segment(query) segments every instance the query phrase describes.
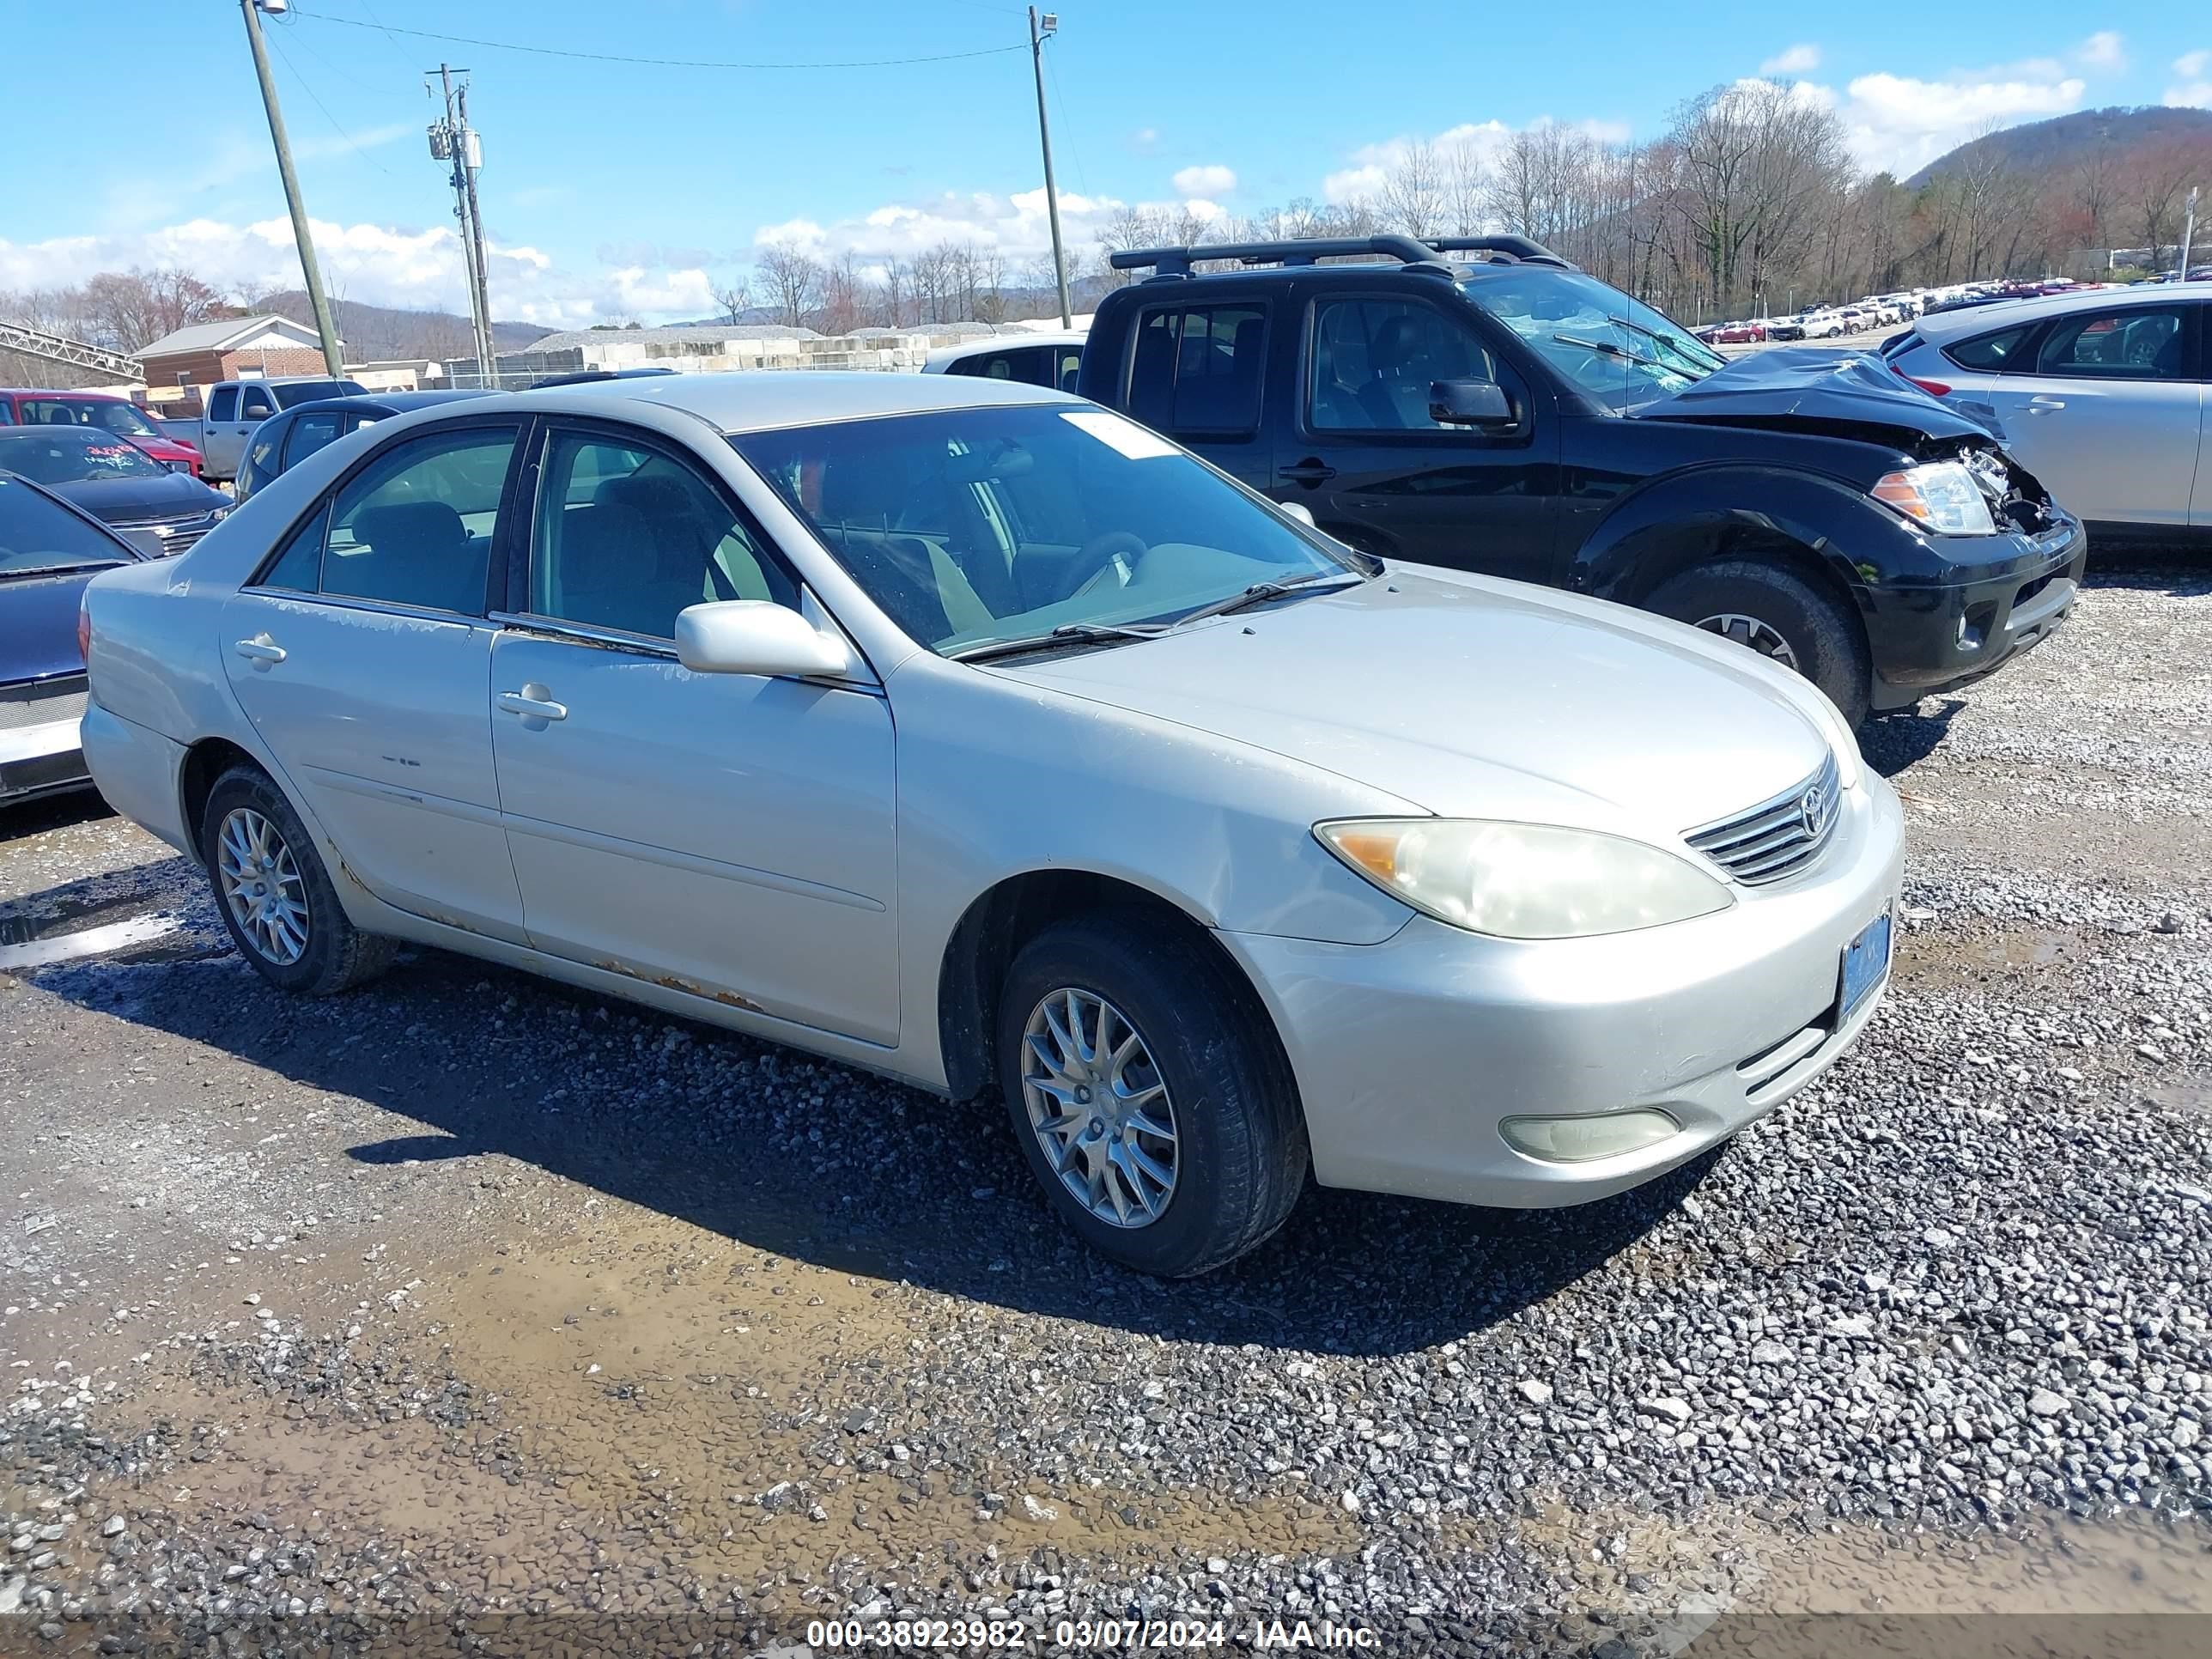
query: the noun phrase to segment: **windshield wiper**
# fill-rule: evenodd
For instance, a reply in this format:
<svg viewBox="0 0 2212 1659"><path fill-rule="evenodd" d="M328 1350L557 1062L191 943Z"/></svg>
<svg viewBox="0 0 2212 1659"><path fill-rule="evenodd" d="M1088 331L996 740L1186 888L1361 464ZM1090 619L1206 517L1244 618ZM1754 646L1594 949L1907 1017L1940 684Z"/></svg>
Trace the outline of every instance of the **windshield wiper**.
<svg viewBox="0 0 2212 1659"><path fill-rule="evenodd" d="M1660 367L1657 359L1638 355L1617 343L1562 333L1554 333L1552 337L1554 342L1618 358L1640 366Z"/></svg>
<svg viewBox="0 0 2212 1659"><path fill-rule="evenodd" d="M1073 643L1094 643L1113 640L1158 638L1167 629L1161 624L1119 624L1099 623L1070 623L1058 625L1046 633L981 642L949 653L950 660L970 662L1048 648L1054 646Z"/></svg>
<svg viewBox="0 0 2212 1659"><path fill-rule="evenodd" d="M1652 342L1664 354L1670 354L1680 362L1686 362L1710 374L1727 361L1715 354L1711 362L1685 350L1676 340L1621 316L1609 315L1606 320L1613 325L1641 335Z"/></svg>
<svg viewBox="0 0 2212 1659"><path fill-rule="evenodd" d="M1200 621L1231 613L1247 606L1279 597L1322 581L1349 580L1356 584L1370 579L1371 574L1340 570L1322 570L1293 577L1265 580L1247 586L1241 592L1201 606L1182 616L1169 626L1179 629Z"/></svg>

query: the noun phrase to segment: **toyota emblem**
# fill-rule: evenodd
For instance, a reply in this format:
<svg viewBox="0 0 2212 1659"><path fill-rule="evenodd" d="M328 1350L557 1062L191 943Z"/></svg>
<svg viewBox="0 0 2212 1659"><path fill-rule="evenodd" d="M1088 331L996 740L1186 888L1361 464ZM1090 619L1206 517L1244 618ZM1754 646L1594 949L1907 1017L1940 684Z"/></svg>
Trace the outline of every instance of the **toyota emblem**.
<svg viewBox="0 0 2212 1659"><path fill-rule="evenodd" d="M1823 793L1820 787L1816 784L1806 791L1799 804L1801 821L1805 834L1809 837L1818 836L1823 802Z"/></svg>

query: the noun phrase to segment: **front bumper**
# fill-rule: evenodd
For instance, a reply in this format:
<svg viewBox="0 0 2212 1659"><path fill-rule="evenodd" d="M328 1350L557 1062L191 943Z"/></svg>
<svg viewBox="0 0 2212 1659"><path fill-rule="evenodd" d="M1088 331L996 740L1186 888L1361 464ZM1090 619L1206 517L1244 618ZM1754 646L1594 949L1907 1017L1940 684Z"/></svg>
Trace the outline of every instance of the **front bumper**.
<svg viewBox="0 0 2212 1659"><path fill-rule="evenodd" d="M0 696L0 803L11 803L43 794L82 787L90 781L80 739L80 718L86 701L81 681L74 689L50 694L39 688L17 689Z"/></svg>
<svg viewBox="0 0 2212 1659"><path fill-rule="evenodd" d="M1867 626L1875 672L1871 706L1878 710L1909 706L1919 698L1978 681L2057 632L2077 599L2088 545L2080 522L2062 515L2052 529L2038 535L1925 538L1948 561L1948 580L1940 583L1875 589L1868 597Z"/></svg>
<svg viewBox="0 0 2212 1659"><path fill-rule="evenodd" d="M1327 1185L1504 1207L1548 1207L1603 1198L1640 1184L1705 1151L1779 1105L1826 1070L1854 1040L1883 991L1838 1019L1843 948L1894 902L1900 881L1902 827L1894 791L1870 773L1850 792L1830 843L1811 870L1769 889L1738 889L1739 903L1717 915L1633 933L1581 940L1523 942L1484 938L1419 916L1382 945L1346 945L1248 934L1218 934L1267 1003L1299 1085L1318 1181ZM1516 1152L1499 1132L1506 1117L1595 1115L1656 1107L1680 1125L1679 1133L1637 1152L1575 1164L1545 1161Z"/></svg>

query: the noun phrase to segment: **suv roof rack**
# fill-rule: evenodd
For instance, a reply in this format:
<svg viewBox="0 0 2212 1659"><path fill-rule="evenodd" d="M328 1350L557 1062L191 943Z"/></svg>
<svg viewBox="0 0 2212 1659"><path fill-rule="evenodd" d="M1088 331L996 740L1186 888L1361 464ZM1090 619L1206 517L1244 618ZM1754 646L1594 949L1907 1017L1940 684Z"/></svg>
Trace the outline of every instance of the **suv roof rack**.
<svg viewBox="0 0 2212 1659"><path fill-rule="evenodd" d="M1116 252L1109 256L1110 267L1116 270L1152 269L1160 276L1188 276L1194 261L1308 266L1323 258L1377 257L1397 259L1407 267L1427 272L1449 274L1438 255L1455 252L1480 252L1508 262L1540 264L1572 270L1569 262L1529 239L1511 235L1425 239L1402 234L1387 234L1362 237L1291 239L1272 241L1174 246Z"/></svg>

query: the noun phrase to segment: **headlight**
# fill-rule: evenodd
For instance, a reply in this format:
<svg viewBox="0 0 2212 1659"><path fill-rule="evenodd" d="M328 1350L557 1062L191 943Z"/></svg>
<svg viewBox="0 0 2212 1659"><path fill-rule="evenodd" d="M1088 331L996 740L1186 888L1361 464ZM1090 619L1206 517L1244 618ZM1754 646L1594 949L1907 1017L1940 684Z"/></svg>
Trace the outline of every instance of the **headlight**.
<svg viewBox="0 0 2212 1659"><path fill-rule="evenodd" d="M1939 534L1990 535L1996 530L1986 498L1967 466L1956 461L1920 465L1885 476L1873 488L1870 495L1909 519Z"/></svg>
<svg viewBox="0 0 2212 1659"><path fill-rule="evenodd" d="M1338 820L1316 825L1316 837L1351 868L1405 902L1442 921L1478 933L1511 939L1561 939L1629 932L1712 914L1734 902L1727 886L1684 858L1622 836L1563 827L1500 822L1421 818Z"/></svg>

